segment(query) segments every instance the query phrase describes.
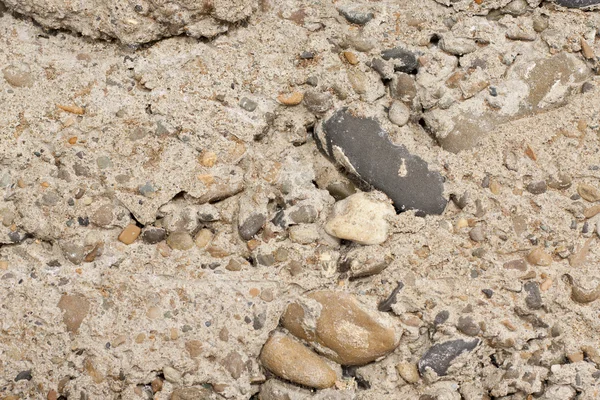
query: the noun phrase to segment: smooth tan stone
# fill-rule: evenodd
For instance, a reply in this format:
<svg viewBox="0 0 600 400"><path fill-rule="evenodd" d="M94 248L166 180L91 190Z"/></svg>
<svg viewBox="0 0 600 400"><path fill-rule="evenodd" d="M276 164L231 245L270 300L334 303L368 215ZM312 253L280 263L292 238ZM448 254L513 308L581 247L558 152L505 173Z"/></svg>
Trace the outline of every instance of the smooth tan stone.
<svg viewBox="0 0 600 400"><path fill-rule="evenodd" d="M323 291L318 291L309 294L304 298L289 305L282 318L283 326L296 336L312 343L318 351L330 359L344 365L363 365L386 355L391 352L398 346L401 333L395 327L394 321L386 314L373 310L366 310L354 296L343 292Z"/></svg>
<svg viewBox="0 0 600 400"><path fill-rule="evenodd" d="M128 245L132 243L137 239L141 232L141 228L133 224L131 224L126 227L123 230L117 239L123 243Z"/></svg>
<svg viewBox="0 0 600 400"><path fill-rule="evenodd" d="M63 316L63 321L67 327L67 331L76 333L84 319L90 311L90 303L83 295L68 295L64 294L59 301L58 306L64 313Z"/></svg>
<svg viewBox="0 0 600 400"><path fill-rule="evenodd" d="M276 375L280 377L295 383L314 388L321 389L330 387L334 385L337 377L335 372L315 353L297 340L281 333L275 333L266 343L263 348L260 355L260 360L265 367Z"/></svg>

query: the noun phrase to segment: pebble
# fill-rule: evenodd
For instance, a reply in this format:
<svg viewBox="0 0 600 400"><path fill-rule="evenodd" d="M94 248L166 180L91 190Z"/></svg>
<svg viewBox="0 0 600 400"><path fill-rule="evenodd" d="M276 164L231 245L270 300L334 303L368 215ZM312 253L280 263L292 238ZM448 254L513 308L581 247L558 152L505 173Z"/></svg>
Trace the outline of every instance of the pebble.
<svg viewBox="0 0 600 400"><path fill-rule="evenodd" d="M459 317L459 319L456 326L459 331L468 336L474 336L478 335L481 329L479 325L474 322L472 317L468 316L464 317Z"/></svg>
<svg viewBox="0 0 600 400"><path fill-rule="evenodd" d="M134 224L130 224L122 230L122 231L118 237L118 240L127 245L131 244L137 239L141 232L141 228L137 226Z"/></svg>
<svg viewBox="0 0 600 400"><path fill-rule="evenodd" d="M586 184L579 184L577 190L578 194L584 199L589 202L595 202L600 201L600 190L594 186Z"/></svg>
<svg viewBox="0 0 600 400"><path fill-rule="evenodd" d="M537 282L529 281L524 284L523 289L527 294L525 300L526 305L529 309L533 310L537 310L541 308L543 304L543 302L540 291L539 285Z"/></svg>
<svg viewBox="0 0 600 400"><path fill-rule="evenodd" d="M275 333L266 342L260 354L260 359L263 366L279 377L297 384L319 389L331 387L335 384L337 378L335 372L315 353L298 341L280 333Z"/></svg>
<svg viewBox="0 0 600 400"><path fill-rule="evenodd" d="M387 219L395 215L394 207L386 201L384 196L379 196L371 192L366 193L363 192L352 195L343 200L336 202L330 215L325 225L325 229L328 234L343 239L350 240L363 245L370 245L381 244L387 239L389 226Z"/></svg>
<svg viewBox="0 0 600 400"><path fill-rule="evenodd" d="M321 148L339 164L379 190L387 194L392 200L396 208L402 211L414 209L426 214L440 214L444 211L447 201L443 196L444 187L442 175L432 170L423 159L408 152L405 146L392 144L376 119L355 116L344 107L336 112L320 126L316 126L317 136L321 143Z"/></svg>
<svg viewBox="0 0 600 400"><path fill-rule="evenodd" d="M110 204L106 204L101 206L92 213L91 220L92 223L98 226L104 227L108 226L112 223L113 217L113 208Z"/></svg>
<svg viewBox="0 0 600 400"><path fill-rule="evenodd" d="M417 72L419 66L418 61L414 53L408 50L401 47L395 47L397 48L388 49L381 52L381 56L385 61L390 60L393 62L395 71L403 72L409 74L413 74Z"/></svg>
<svg viewBox="0 0 600 400"><path fill-rule="evenodd" d="M541 181L532 182L528 184L526 188L528 192L529 192L535 195L542 194L546 192L547 190L547 184L545 180L541 180Z"/></svg>
<svg viewBox="0 0 600 400"><path fill-rule="evenodd" d="M207 389L199 387L192 387L188 388L178 388L174 390L171 394L170 400L198 400L211 399L211 392Z"/></svg>
<svg viewBox="0 0 600 400"><path fill-rule="evenodd" d="M154 244L164 241L167 233L165 229L161 228L149 227L145 227L142 233L142 239L145 243L150 244Z"/></svg>
<svg viewBox="0 0 600 400"><path fill-rule="evenodd" d="M4 78L11 86L16 87L32 87L34 82L34 78L30 70L29 65L23 63L19 64L12 64L6 67L2 70Z"/></svg>
<svg viewBox="0 0 600 400"><path fill-rule="evenodd" d="M363 365L386 355L391 352L398 346L400 335L395 329L396 324L387 314L372 310L365 309L353 295L347 293L330 291L315 291L289 305L282 316L282 325L292 334L299 338L319 345L329 349L323 355L343 365ZM321 307L315 307L315 301Z"/></svg>
<svg viewBox="0 0 600 400"><path fill-rule="evenodd" d="M375 15L371 12L365 11L358 6L350 5L338 7L338 11L349 23L360 25L364 25L370 21Z"/></svg>
<svg viewBox="0 0 600 400"><path fill-rule="evenodd" d="M85 256L85 251L84 247L78 244L72 243L65 243L61 245L61 249L65 258L73 264L78 265L82 262Z"/></svg>
<svg viewBox="0 0 600 400"><path fill-rule="evenodd" d="M165 379L169 382L178 384L181 383L182 379L182 375L179 371L172 367L168 366L165 366L162 371Z"/></svg>
<svg viewBox="0 0 600 400"><path fill-rule="evenodd" d="M322 92L315 90L310 90L306 92L303 100L305 105L308 110L316 114L320 114L324 113L330 109L333 105L333 101L332 96L329 92Z"/></svg>
<svg viewBox="0 0 600 400"><path fill-rule="evenodd" d="M404 379L408 383L412 384L418 382L420 378L417 366L413 363L404 362L399 364L395 367L402 379Z"/></svg>
<svg viewBox="0 0 600 400"><path fill-rule="evenodd" d="M403 103L399 101L393 101L390 107L388 115L391 122L400 127L405 125L408 123L410 116L410 109Z"/></svg>
<svg viewBox="0 0 600 400"><path fill-rule="evenodd" d="M406 73L399 73L401 72L395 74L391 81L389 86L390 90L390 94L392 98L399 100L406 103L411 104L417 95L417 91L415 79L413 76Z"/></svg>
<svg viewBox="0 0 600 400"><path fill-rule="evenodd" d="M230 373L231 377L235 379L239 379L242 374L244 370L244 363L242 358L240 354L236 351L232 351L223 359L221 363L226 370Z"/></svg>
<svg viewBox="0 0 600 400"><path fill-rule="evenodd" d="M371 68L379 74L383 81L387 81L393 79L394 75L394 68L391 62L384 61L380 58L373 58L370 63L366 64Z"/></svg>
<svg viewBox="0 0 600 400"><path fill-rule="evenodd" d="M202 341L198 340L189 340L185 342L185 347L191 358L194 358L199 357L202 351Z"/></svg>
<svg viewBox="0 0 600 400"><path fill-rule="evenodd" d="M29 381L32 379L32 375L31 370L26 370L18 373L14 380L16 382L20 381L21 380L25 380Z"/></svg>
<svg viewBox="0 0 600 400"><path fill-rule="evenodd" d="M195 243L190 234L184 231L178 231L172 233L168 235L167 239L167 243L170 248L176 250L188 250L194 247Z"/></svg>
<svg viewBox="0 0 600 400"><path fill-rule="evenodd" d="M253 214L249 217L239 226L238 231L241 238L247 241L253 238L254 235L260 231L266 221L266 216L262 214Z"/></svg>
<svg viewBox="0 0 600 400"><path fill-rule="evenodd" d="M526 258L529 263L533 265L542 266L547 266L551 265L553 261L552 257L548 254L540 247L536 247L530 251Z"/></svg>
<svg viewBox="0 0 600 400"><path fill-rule="evenodd" d="M66 326L68 332L77 333L80 326L90 310L90 303L83 295L71 295L63 294L58 304L58 308L63 311L63 322Z"/></svg>
<svg viewBox="0 0 600 400"><path fill-rule="evenodd" d="M106 156L101 156L96 159L96 162L99 169L105 169L110 167L113 165L111 160L110 157Z"/></svg>
<svg viewBox="0 0 600 400"><path fill-rule="evenodd" d="M252 112L257 108L257 103L253 101L246 97L244 97L240 99L239 106L243 109L247 111Z"/></svg>
<svg viewBox="0 0 600 400"><path fill-rule="evenodd" d="M572 180L571 176L568 175L563 173L559 173L557 177L558 178L551 177L548 183L549 187L554 189L561 190L568 189L572 184Z"/></svg>
<svg viewBox="0 0 600 400"><path fill-rule="evenodd" d="M422 376L429 369L433 370L438 376L445 376L449 367L455 359L465 352L469 352L476 348L480 341L476 339L472 341L465 341L461 339L458 339L436 344L429 348L421 358L418 363L418 368Z"/></svg>
<svg viewBox="0 0 600 400"><path fill-rule="evenodd" d="M461 56L466 54L471 53L477 50L477 45L472 39L454 37L449 35L444 35L439 41L439 45L442 50L453 55Z"/></svg>
<svg viewBox="0 0 600 400"><path fill-rule="evenodd" d="M151 183L147 182L147 183L139 187L138 190L141 195L147 197L151 197L153 193L157 191L156 190Z"/></svg>
<svg viewBox="0 0 600 400"><path fill-rule="evenodd" d="M469 236L473 241L478 242L482 242L486 240L486 234L483 226L482 225L478 225L470 230L469 235Z"/></svg>
<svg viewBox="0 0 600 400"><path fill-rule="evenodd" d="M60 198L58 194L54 192L48 192L43 195L41 200L44 205L49 206L55 206L60 200Z"/></svg>
<svg viewBox="0 0 600 400"><path fill-rule="evenodd" d="M318 213L314 206L310 205L303 205L293 211L291 211L289 215L293 222L298 223L314 223L318 217Z"/></svg>
<svg viewBox="0 0 600 400"><path fill-rule="evenodd" d="M301 103L304 97L303 93L299 92L292 92L294 93L286 94L282 94L277 97L278 102L286 106L295 106Z"/></svg>
<svg viewBox="0 0 600 400"><path fill-rule="evenodd" d="M434 320L434 326L436 326L436 327L444 323L448 320L450 315L449 311L445 310L441 310L443 311L438 312L435 317Z"/></svg>
<svg viewBox="0 0 600 400"><path fill-rule="evenodd" d="M205 248L211 241L214 235L211 230L204 228L206 229L201 229L196 235L194 239L195 244L199 248Z"/></svg>
<svg viewBox="0 0 600 400"><path fill-rule="evenodd" d="M540 33L547 29L549 25L549 19L548 17L541 14L537 14L533 16L532 21L532 25L535 32Z"/></svg>
<svg viewBox="0 0 600 400"><path fill-rule="evenodd" d="M391 252L379 246L361 246L348 251L340 260L340 272L347 272L351 278L358 278L365 277L377 274L383 271L390 264L393 259Z"/></svg>
<svg viewBox="0 0 600 400"><path fill-rule="evenodd" d="M359 62L358 58L354 52L348 51L343 51L342 54L347 62L351 65L357 65Z"/></svg>

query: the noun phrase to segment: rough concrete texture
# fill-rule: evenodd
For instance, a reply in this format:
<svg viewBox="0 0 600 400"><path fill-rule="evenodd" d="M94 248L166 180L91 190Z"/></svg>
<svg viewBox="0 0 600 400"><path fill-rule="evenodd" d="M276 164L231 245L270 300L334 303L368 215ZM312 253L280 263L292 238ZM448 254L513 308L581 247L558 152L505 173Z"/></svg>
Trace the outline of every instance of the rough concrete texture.
<svg viewBox="0 0 600 400"><path fill-rule="evenodd" d="M600 14L533 0L346 1L264 0L259 7L246 1L240 14L233 5L213 21L248 19L207 42L183 34L138 47L73 35L71 28L97 38L119 37L128 44L183 32L196 8L189 7L170 32L158 2L149 3L154 13L138 25L150 31L126 31L125 19L138 3L125 1L118 13L99 12L98 28L90 28L83 13L48 8L50 3L10 2L11 8L31 4L30 14L60 19L69 30L47 30L28 19L5 12L0 18L0 359L0 399L344 399L436 399L569 400L597 398L600 364L598 327L600 196L598 70ZM324 228L336 204L353 193L372 189L326 158L312 137L329 114L347 107L376 121L392 143L403 146L443 177L444 199L451 199L441 214L421 217L413 210L388 216L387 240L374 248L386 265L355 274L347 258L361 259L356 244L329 235ZM279 319L291 301L321 290L348 293L374 313L380 303L401 336L395 350L365 365L347 367L319 355L336 374L333 387L320 391L290 384L267 370L258 357L272 332L284 332ZM428 115L435 112L442 123L462 114L479 117L485 131L456 153L440 147L443 130L436 130ZM492 119L508 107L525 104L533 87L555 87L540 98L553 106ZM557 59L564 60L558 81L526 74ZM399 48L412 53L419 64L404 73L402 58L383 60L382 52ZM408 123L399 126L389 120L389 106L399 100L409 109ZM468 351L444 343L478 343ZM369 331L347 328L347 336ZM449 139L444 146L461 147Z"/></svg>
<svg viewBox="0 0 600 400"><path fill-rule="evenodd" d="M158 40L162 38L184 34L195 38L206 37L210 38L227 31L230 26L245 19L257 9L258 0L191 0L169 1L141 0L137 1L101 0L78 2L66 0L3 0L4 4L12 11L31 17L42 26L51 29L69 30L89 37L102 39L115 38L127 45L138 45Z"/></svg>

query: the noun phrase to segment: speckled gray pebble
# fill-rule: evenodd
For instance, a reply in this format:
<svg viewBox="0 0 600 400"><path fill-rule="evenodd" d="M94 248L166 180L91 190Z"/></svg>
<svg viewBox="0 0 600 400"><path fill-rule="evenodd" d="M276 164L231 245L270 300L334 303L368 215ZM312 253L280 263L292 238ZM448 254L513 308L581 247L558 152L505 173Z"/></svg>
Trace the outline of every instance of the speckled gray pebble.
<svg viewBox="0 0 600 400"><path fill-rule="evenodd" d="M394 64L394 70L410 74L411 73L415 73L418 69L418 62L415 54L410 51L400 47L389 49L381 52L381 55L384 60L393 60Z"/></svg>
<svg viewBox="0 0 600 400"><path fill-rule="evenodd" d="M472 351L481 342L477 339L468 342L461 339L436 344L429 348L421 358L418 363L418 369L422 376L430 367L438 376L445 376L449 367L456 358L465 352Z"/></svg>
<svg viewBox="0 0 600 400"><path fill-rule="evenodd" d="M483 226L479 225L475 227L469 232L470 239L476 242L481 242L485 241L486 237L485 231L483 227Z"/></svg>
<svg viewBox="0 0 600 400"><path fill-rule="evenodd" d="M445 310L443 310L436 314L436 315L434 319L434 326L437 326L442 324L446 322L448 319L450 315L449 311Z"/></svg>
<svg viewBox="0 0 600 400"><path fill-rule="evenodd" d="M392 200L397 209L403 211L411 209L418 210L425 214L440 214L444 211L447 201L443 196L444 187L443 178L439 172L431 171L428 164L421 158L410 153L405 146L391 143L386 132L381 127L377 120L355 116L345 108L337 111L322 124L322 132L317 132L322 149L341 164L349 162L359 177L377 189L387 194Z"/></svg>
<svg viewBox="0 0 600 400"><path fill-rule="evenodd" d="M541 308L543 304L543 299L542 301L541 293L539 287L539 283L531 281L524 284L523 288L527 294L525 299L525 303L528 308L532 310L537 310Z"/></svg>
<svg viewBox="0 0 600 400"><path fill-rule="evenodd" d="M304 205L295 210L290 213L290 218L296 223L311 223L315 222L316 218L317 218L318 214L316 210L313 206L309 205Z"/></svg>
<svg viewBox="0 0 600 400"><path fill-rule="evenodd" d="M253 214L244 221L239 227L239 233L243 240L250 240L262 227L266 221L266 217L262 214Z"/></svg>
<svg viewBox="0 0 600 400"><path fill-rule="evenodd" d="M332 95L328 92L321 92L314 90L310 90L305 93L303 101L307 109L312 112L316 114L323 113L327 111L331 108L333 104Z"/></svg>

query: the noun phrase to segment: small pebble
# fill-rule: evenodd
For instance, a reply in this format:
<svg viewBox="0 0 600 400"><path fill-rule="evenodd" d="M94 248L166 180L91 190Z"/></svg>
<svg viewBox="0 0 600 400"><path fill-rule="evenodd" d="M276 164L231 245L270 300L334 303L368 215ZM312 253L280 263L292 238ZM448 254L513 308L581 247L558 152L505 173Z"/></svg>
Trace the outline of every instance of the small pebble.
<svg viewBox="0 0 600 400"><path fill-rule="evenodd" d="M196 235L194 239L195 244L199 248L205 248L211 241L214 235L211 230L204 228L206 229L201 229Z"/></svg>
<svg viewBox="0 0 600 400"><path fill-rule="evenodd" d="M164 367L162 371L166 381L173 383L180 384L182 380L182 376L180 372L174 368L167 366L168 367Z"/></svg>
<svg viewBox="0 0 600 400"><path fill-rule="evenodd" d="M492 298L494 292L492 291L494 290L488 289L482 289L482 293L488 298Z"/></svg>
<svg viewBox="0 0 600 400"><path fill-rule="evenodd" d="M16 382L20 381L21 380L25 380L29 381L32 379L32 375L31 370L26 370L18 373L14 380Z"/></svg>
<svg viewBox="0 0 600 400"><path fill-rule="evenodd" d="M304 97L303 93L299 92L292 92L294 93L286 94L282 94L277 97L278 102L286 106L295 106L301 103Z"/></svg>
<svg viewBox="0 0 600 400"><path fill-rule="evenodd" d="M408 383L412 384L418 382L420 378L417 366L412 363L405 362L397 364L396 368L399 375Z"/></svg>
<svg viewBox="0 0 600 400"><path fill-rule="evenodd" d="M348 51L343 51L342 54L347 62L351 65L357 65L359 62L358 58L354 52Z"/></svg>
<svg viewBox="0 0 600 400"><path fill-rule="evenodd" d="M579 184L577 190L578 194L584 199L589 202L595 202L600 201L600 190L594 186L586 184Z"/></svg>
<svg viewBox="0 0 600 400"><path fill-rule="evenodd" d="M238 231L240 235L243 239L247 241L253 238L254 235L260 231L265 223L266 219L265 215L261 214L253 214L249 217L239 226Z"/></svg>
<svg viewBox="0 0 600 400"><path fill-rule="evenodd" d="M529 192L536 195L545 193L547 190L547 185L545 180L541 180L541 181L532 182L528 184L526 188L528 192Z"/></svg>
<svg viewBox="0 0 600 400"><path fill-rule="evenodd" d="M478 339L468 342L461 339L458 339L436 344L429 348L421 358L418 364L418 368L422 376L430 369L439 376L445 376L449 367L456 358L465 352L471 352L480 342Z"/></svg>
<svg viewBox="0 0 600 400"><path fill-rule="evenodd" d="M473 321L472 317L468 316L466 317L460 317L458 321L456 326L459 331L468 336L476 336L480 331L480 327Z"/></svg>
<svg viewBox="0 0 600 400"><path fill-rule="evenodd" d="M469 235L469 236L473 241L478 242L482 242L486 240L486 236L485 231L482 225L479 225L470 230Z"/></svg>
<svg viewBox="0 0 600 400"><path fill-rule="evenodd" d="M551 265L553 261L552 257L548 254L540 247L536 247L528 254L526 258L529 263L533 265L542 266L547 266Z"/></svg>
<svg viewBox="0 0 600 400"><path fill-rule="evenodd" d="M247 111L252 112L257 108L257 103L251 100L246 97L242 97L244 98L241 98L239 103L240 107Z"/></svg>
<svg viewBox="0 0 600 400"><path fill-rule="evenodd" d="M541 296L539 284L537 282L529 281L524 284L523 289L527 294L525 300L526 305L529 309L533 310L537 310L541 308L543 304L543 301Z"/></svg>
<svg viewBox="0 0 600 400"><path fill-rule="evenodd" d="M194 247L194 241L189 233L182 231L177 231L179 232L174 232L170 234L167 238L167 243L170 248L176 250L188 250Z"/></svg>
<svg viewBox="0 0 600 400"><path fill-rule="evenodd" d="M141 228L135 225L136 224L131 224L126 227L123 230L118 237L118 240L127 245L131 244L137 239L141 232Z"/></svg>
<svg viewBox="0 0 600 400"><path fill-rule="evenodd" d="M58 308L63 312L63 322L69 332L77 333L80 326L90 310L90 303L84 296L76 294L74 295L63 294L58 304Z"/></svg>
<svg viewBox="0 0 600 400"><path fill-rule="evenodd" d="M410 110L405 104L401 102L396 100L390 106L388 115L391 122L398 126L403 126L407 124L410 118Z"/></svg>
<svg viewBox="0 0 600 400"><path fill-rule="evenodd" d="M349 22L353 24L360 25L364 25L370 21L374 16L373 12L364 11L359 7L351 5L343 6L338 8L338 12Z"/></svg>
<svg viewBox="0 0 600 400"><path fill-rule="evenodd" d="M409 74L415 73L418 69L419 65L416 57L414 53L410 51L400 47L389 49L381 52L381 57L385 60L392 60L394 64L394 70L402 72Z"/></svg>
<svg viewBox="0 0 600 400"><path fill-rule="evenodd" d="M324 113L330 109L333 105L332 95L328 92L321 92L314 90L310 90L306 92L303 100L305 105L308 110L316 114Z"/></svg>
<svg viewBox="0 0 600 400"><path fill-rule="evenodd" d="M155 244L165 240L166 236L166 230L162 228L146 227L142 233L142 239L145 243L150 244Z"/></svg>

